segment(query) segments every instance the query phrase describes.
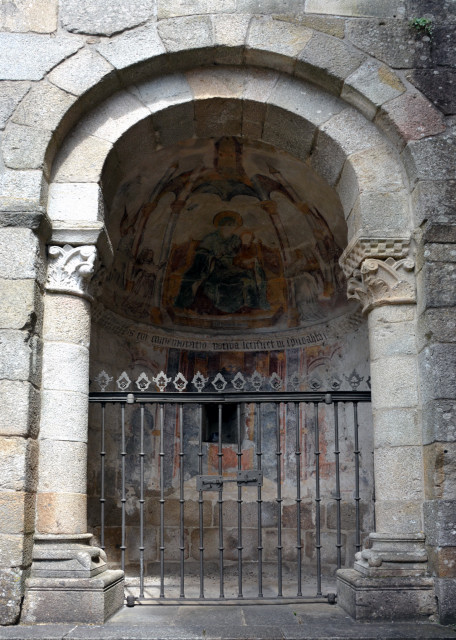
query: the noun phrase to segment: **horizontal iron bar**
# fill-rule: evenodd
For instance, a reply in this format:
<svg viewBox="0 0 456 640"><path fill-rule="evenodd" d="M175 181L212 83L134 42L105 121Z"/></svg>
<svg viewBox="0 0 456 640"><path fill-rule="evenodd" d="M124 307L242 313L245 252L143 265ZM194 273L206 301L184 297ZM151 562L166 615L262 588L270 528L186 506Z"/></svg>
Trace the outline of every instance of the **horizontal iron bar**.
<svg viewBox="0 0 456 640"><path fill-rule="evenodd" d="M167 598L162 599L147 597L135 598L144 606L153 605L164 606L177 605L181 606L190 605L232 606L267 605L273 603L277 605L296 604L316 604L320 603L328 604L328 598L330 594L322 596L315 596L281 597L274 596L270 597L247 597L243 598L231 597L225 597L224 599L214 598Z"/></svg>
<svg viewBox="0 0 456 640"><path fill-rule="evenodd" d="M132 401L139 403L195 403L199 404L214 403L230 403L291 402L315 402L319 403L338 402L371 402L371 393L360 391L352 392L348 391L326 392L303 392L299 391L289 392L230 392L226 393L208 392L196 393L162 392L149 393L141 392L90 392L89 401L95 403L105 402L114 403Z"/></svg>

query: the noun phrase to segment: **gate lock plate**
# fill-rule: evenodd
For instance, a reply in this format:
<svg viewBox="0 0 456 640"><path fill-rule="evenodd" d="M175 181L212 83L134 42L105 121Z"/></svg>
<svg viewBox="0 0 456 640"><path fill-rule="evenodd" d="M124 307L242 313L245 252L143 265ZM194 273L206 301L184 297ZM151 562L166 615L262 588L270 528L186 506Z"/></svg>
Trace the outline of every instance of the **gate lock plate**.
<svg viewBox="0 0 456 640"><path fill-rule="evenodd" d="M198 491L218 491L223 489L223 484L230 482L234 482L238 484L238 486L262 486L263 482L263 472L256 470L243 470L237 472L237 477L228 477L212 475L206 476L197 476L197 485L196 487Z"/></svg>

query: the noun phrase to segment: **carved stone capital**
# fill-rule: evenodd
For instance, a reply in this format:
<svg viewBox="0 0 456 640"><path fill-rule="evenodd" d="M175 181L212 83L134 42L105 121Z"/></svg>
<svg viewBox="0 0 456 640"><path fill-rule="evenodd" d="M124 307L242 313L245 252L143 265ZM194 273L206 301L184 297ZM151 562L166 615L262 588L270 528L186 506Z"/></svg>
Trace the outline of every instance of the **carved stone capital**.
<svg viewBox="0 0 456 640"><path fill-rule="evenodd" d="M92 300L89 290L89 284L94 272L94 267L96 256L96 248L92 245L72 247L70 244L63 246L50 246L48 250L49 261L46 287L48 291L71 294Z"/></svg>
<svg viewBox="0 0 456 640"><path fill-rule="evenodd" d="M372 308L388 304L414 304L416 300L414 270L415 264L410 255L410 239L377 239L359 238L348 246L340 258L340 263L348 280L347 293L349 299L356 299L361 303L363 313L369 312Z"/></svg>

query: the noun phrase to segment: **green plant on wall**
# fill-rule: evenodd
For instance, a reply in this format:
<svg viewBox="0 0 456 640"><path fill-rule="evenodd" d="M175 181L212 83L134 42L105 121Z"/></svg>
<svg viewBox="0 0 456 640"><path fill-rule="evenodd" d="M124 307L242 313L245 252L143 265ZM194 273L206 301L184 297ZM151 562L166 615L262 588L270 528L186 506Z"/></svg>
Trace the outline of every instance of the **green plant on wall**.
<svg viewBox="0 0 456 640"><path fill-rule="evenodd" d="M424 17L418 18L419 17L410 20L410 26L418 32L422 34L424 33L429 36L432 36L432 29L433 27L432 20Z"/></svg>

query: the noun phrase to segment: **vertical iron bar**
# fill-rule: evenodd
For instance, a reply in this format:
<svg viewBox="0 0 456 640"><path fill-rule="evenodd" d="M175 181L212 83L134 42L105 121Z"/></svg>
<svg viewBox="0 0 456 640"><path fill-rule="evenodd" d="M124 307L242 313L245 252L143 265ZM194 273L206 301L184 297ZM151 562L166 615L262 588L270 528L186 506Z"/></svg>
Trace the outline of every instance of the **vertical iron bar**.
<svg viewBox="0 0 456 640"><path fill-rule="evenodd" d="M354 438L355 470L355 516L356 520L355 543L356 552L360 551L361 547L360 538L360 495L359 491L360 487L359 470L360 463L359 456L360 458L359 441L358 414L358 403L353 401L354 419Z"/></svg>
<svg viewBox="0 0 456 640"><path fill-rule="evenodd" d="M179 463L180 499L179 497L180 507L179 519L180 523L180 597L185 598L184 583L184 561L185 557L184 528L184 444L183 421L183 404L179 403L179 416L180 438Z"/></svg>
<svg viewBox="0 0 456 640"><path fill-rule="evenodd" d="M203 506L204 508L203 494L202 490L199 490L199 496L198 500L199 506L199 559L200 567L199 565L200 583L200 599L204 599L204 539L203 526L204 522L203 517ZM202 404L199 404L199 441L198 464L198 472L201 477L203 471L203 432L202 434L203 427Z"/></svg>
<svg viewBox="0 0 456 640"><path fill-rule="evenodd" d="M125 404L123 401L121 404L121 547L120 545L121 553L121 567L124 572L125 569L126 532L126 499L125 480L126 462L125 425Z"/></svg>
<svg viewBox="0 0 456 640"><path fill-rule="evenodd" d="M140 506L140 543L139 547L140 559L140 598L144 598L144 502L145 504L144 495L144 458L145 454L144 449L144 412L145 410L143 402L140 406L140 498L139 502Z"/></svg>
<svg viewBox="0 0 456 640"><path fill-rule="evenodd" d="M262 565L263 556L262 555L263 550L262 535L262 492L261 485L258 483L257 494L257 516L258 520L257 524L258 530L258 597L263 597ZM262 427L260 403L255 403L255 411L257 427L256 449L257 463L257 470L262 471Z"/></svg>
<svg viewBox="0 0 456 640"><path fill-rule="evenodd" d="M335 495L336 505L337 531L336 545L337 553L337 568L341 569L341 549L342 545L341 540L341 503L340 480L340 460L339 437L338 408L338 402L334 401L334 422L335 444L335 451L336 483L336 497Z"/></svg>
<svg viewBox="0 0 456 640"><path fill-rule="evenodd" d="M281 490L282 474L281 455L282 457L281 446L281 436L280 403L276 402L276 452L277 474L277 496L276 500L277 504L278 529L277 534L277 559L278 581L278 597L282 597L283 593L282 592L282 495Z"/></svg>
<svg viewBox="0 0 456 640"><path fill-rule="evenodd" d="M101 483L100 490L100 516L101 520L100 543L103 550L105 549L105 458L106 454L105 447L105 409L106 405L103 401L101 404L101 447L100 454L101 462L100 479Z"/></svg>
<svg viewBox="0 0 456 640"><path fill-rule="evenodd" d="M321 497L320 496L320 458L319 427L318 402L314 402L314 417L315 439L315 459L316 468L315 472L316 478L316 496L315 500L316 504L316 543L315 543L317 559L317 596L322 596L321 587L321 533L320 510Z"/></svg>
<svg viewBox="0 0 456 640"><path fill-rule="evenodd" d="M223 554L224 550L223 543L223 483L220 484L218 501L219 509L219 561L220 583L220 598L224 598L224 584L223 561ZM218 468L219 476L221 477L223 473L223 458L222 435L222 404L218 404Z"/></svg>
<svg viewBox="0 0 456 640"><path fill-rule="evenodd" d="M296 447L295 451L296 461L296 495L297 541L297 579L298 585L297 592L297 596L302 596L302 545L301 522L301 438L301 424L300 415L301 403L294 403L295 414L296 418Z"/></svg>
<svg viewBox="0 0 456 640"><path fill-rule="evenodd" d="M164 544L164 505L165 501L164 494L164 455L165 457L164 448L164 406L162 402L159 406L160 414L160 449L159 453L160 463L160 598L165 598L164 589L164 553L165 549Z"/></svg>
<svg viewBox="0 0 456 640"><path fill-rule="evenodd" d="M242 559L243 544L242 535L242 484L238 483L238 495L237 499L238 507L238 579L238 598L243 598ZM242 451L241 428L241 406L238 402L237 409L237 434L238 438L237 465L238 471L241 471L242 467Z"/></svg>

